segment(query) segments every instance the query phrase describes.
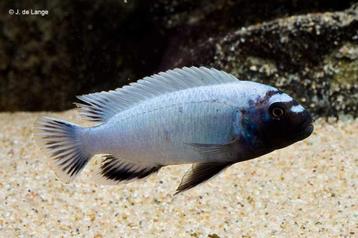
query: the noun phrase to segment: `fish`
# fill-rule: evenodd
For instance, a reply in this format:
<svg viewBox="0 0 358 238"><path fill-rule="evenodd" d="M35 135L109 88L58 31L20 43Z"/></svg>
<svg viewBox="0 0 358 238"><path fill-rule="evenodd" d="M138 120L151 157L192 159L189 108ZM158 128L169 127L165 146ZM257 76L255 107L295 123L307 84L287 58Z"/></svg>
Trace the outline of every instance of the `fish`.
<svg viewBox="0 0 358 238"><path fill-rule="evenodd" d="M94 122L95 126L85 127L60 119L48 117L41 118L37 124L38 136L43 148L49 152L49 162L59 178L67 183L72 181L82 170L94 155L102 155L102 160L95 170L99 183L107 182L114 184L144 178L157 172L164 166L183 164L192 164L191 168L184 175L175 193L178 194L206 181L232 165L244 161L253 159L307 138L313 131L313 120L309 112L289 95L274 87L256 82L240 80L233 75L214 68L200 67L193 66L173 69L146 77L135 82L117 89L78 96L79 102L75 103L79 110L79 114L85 119Z"/></svg>

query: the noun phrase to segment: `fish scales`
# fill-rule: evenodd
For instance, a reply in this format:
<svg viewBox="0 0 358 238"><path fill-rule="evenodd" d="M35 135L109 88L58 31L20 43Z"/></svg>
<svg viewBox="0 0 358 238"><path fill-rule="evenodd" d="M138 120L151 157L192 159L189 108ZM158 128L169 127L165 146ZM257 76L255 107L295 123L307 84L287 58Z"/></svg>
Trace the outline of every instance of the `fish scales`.
<svg viewBox="0 0 358 238"><path fill-rule="evenodd" d="M101 178L114 183L145 177L157 171L163 166L178 164L193 163L193 168L184 176L177 192L185 191L208 179L234 163L254 158L289 145L305 138L312 133L313 128L311 115L290 96L271 86L248 81L240 81L233 76L222 71L200 67L176 69L148 77L135 83L113 91L90 94L79 97L82 102L78 104L83 117L100 123L94 127L84 128L58 119L44 118L39 123L39 136L45 147L50 153L53 166L58 175L68 182L78 174L93 155L104 154L104 159L98 173Z"/></svg>
<svg viewBox="0 0 358 238"><path fill-rule="evenodd" d="M98 153L109 152L110 154L117 155L124 159L131 158L140 162L150 161L162 164L179 164L183 162L188 162L197 161L202 159L198 153L190 146L184 143L207 143L212 144L229 142L232 137L231 133L233 112L236 108L233 97L227 96L237 94L235 87L233 90L231 85L224 85L215 93L205 93L213 90L212 86L184 90L177 92L168 94L149 100L118 114L112 118L107 123L95 128L90 128L89 136L94 135L94 139L89 142L89 147L93 147L97 141L102 141L101 145L92 153ZM222 99L222 95L226 95L226 99Z"/></svg>

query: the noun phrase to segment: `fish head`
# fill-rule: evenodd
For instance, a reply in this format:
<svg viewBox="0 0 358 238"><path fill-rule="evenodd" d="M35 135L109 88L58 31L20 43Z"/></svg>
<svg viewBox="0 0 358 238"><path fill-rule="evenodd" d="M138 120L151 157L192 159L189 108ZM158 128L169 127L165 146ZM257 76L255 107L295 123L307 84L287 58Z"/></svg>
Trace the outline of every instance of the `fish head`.
<svg viewBox="0 0 358 238"><path fill-rule="evenodd" d="M257 99L254 103L250 105L249 113L243 114L243 120L247 123L243 123L246 130L249 135L254 138L253 142L257 149L264 149L266 152L285 147L296 142L304 139L311 135L314 129L312 117L306 109L290 96L278 90L267 93L264 96Z"/></svg>
<svg viewBox="0 0 358 238"><path fill-rule="evenodd" d="M263 121L263 126L262 130L264 143L274 149L277 149L285 147L296 142L304 139L311 135L313 131L313 122L312 118L310 114L302 105L298 104L296 100L293 100L289 102L281 101L277 101L270 103L267 108Z"/></svg>

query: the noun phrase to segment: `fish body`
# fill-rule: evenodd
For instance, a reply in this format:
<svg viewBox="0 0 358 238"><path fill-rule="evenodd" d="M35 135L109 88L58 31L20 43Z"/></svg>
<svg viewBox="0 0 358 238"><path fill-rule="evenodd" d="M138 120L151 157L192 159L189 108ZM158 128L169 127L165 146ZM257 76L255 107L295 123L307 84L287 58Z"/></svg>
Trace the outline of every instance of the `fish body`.
<svg viewBox="0 0 358 238"><path fill-rule="evenodd" d="M257 157L288 145L305 138L313 131L312 120L308 112L292 98L271 86L248 81L241 81L227 73L213 69L192 67L172 70L145 78L132 85L113 91L90 94L78 97L83 102L78 104L81 113L85 118L101 123L95 127L84 128L61 120L45 118L39 124L40 136L46 147L50 152L57 172L63 179L70 180L76 176L92 156L98 154L105 154L106 156L99 171L100 175L107 180L116 182L145 177L164 166L177 164L194 163L193 168L184 176L178 192L188 189L206 180L232 164ZM285 114L285 119L277 117L281 113ZM277 104L277 108L271 107Z"/></svg>
<svg viewBox="0 0 358 238"><path fill-rule="evenodd" d="M89 128L86 137L88 137L88 148L93 148L91 154L110 154L121 159L142 163L157 163L163 165L216 161L218 158L203 158L195 147L191 146L192 143L209 144L223 144L227 143L237 136L233 127L235 112L248 105L248 99L253 99L258 90L254 87L261 87L262 92L270 88L256 83L241 81L232 83L193 88L159 96L139 104L110 118L107 122L96 127ZM250 91L251 95L245 95L245 91ZM221 158L225 160L230 158Z"/></svg>

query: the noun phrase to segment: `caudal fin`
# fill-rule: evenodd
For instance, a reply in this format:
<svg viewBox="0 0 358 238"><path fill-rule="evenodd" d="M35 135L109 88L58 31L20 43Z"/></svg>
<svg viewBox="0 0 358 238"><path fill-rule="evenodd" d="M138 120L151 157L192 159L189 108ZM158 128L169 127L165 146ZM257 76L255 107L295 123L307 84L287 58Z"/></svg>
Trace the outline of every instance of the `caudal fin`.
<svg viewBox="0 0 358 238"><path fill-rule="evenodd" d="M75 178L81 171L90 159L91 155L87 153L84 146L81 142L80 135L83 132L84 128L68 122L57 119L44 117L39 120L37 127L38 130L37 135L43 146L49 153L51 157L50 162L58 177L65 182L69 182Z"/></svg>

